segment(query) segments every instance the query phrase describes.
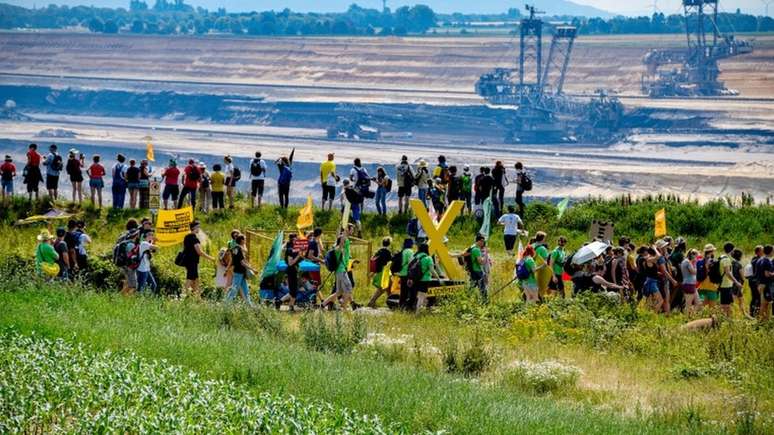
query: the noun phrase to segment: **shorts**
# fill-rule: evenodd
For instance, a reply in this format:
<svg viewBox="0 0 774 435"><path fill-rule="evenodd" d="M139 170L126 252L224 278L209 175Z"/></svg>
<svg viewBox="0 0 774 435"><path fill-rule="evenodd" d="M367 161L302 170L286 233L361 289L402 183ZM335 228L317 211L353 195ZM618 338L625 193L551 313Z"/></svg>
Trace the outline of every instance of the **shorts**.
<svg viewBox="0 0 774 435"><path fill-rule="evenodd" d="M735 297L739 298L743 297L742 288L741 288L734 286L732 290L732 295Z"/></svg>
<svg viewBox="0 0 774 435"><path fill-rule="evenodd" d="M257 196L262 197L264 193L264 187L265 181L262 179L255 179L257 180L252 180L251 185L251 194L252 198Z"/></svg>
<svg viewBox="0 0 774 435"><path fill-rule="evenodd" d="M128 288L137 289L137 275L135 269L131 269L127 267L121 267L121 271L126 281L126 285Z"/></svg>
<svg viewBox="0 0 774 435"><path fill-rule="evenodd" d="M768 302L774 302L774 295L773 286L770 284L758 284L758 289L764 299Z"/></svg>
<svg viewBox="0 0 774 435"><path fill-rule="evenodd" d="M410 197L412 194L412 187L408 186L409 187L404 186L398 188L398 197L401 198L406 197Z"/></svg>
<svg viewBox="0 0 774 435"><path fill-rule="evenodd" d="M703 302L704 301L716 301L719 299L719 295L717 291L707 290L703 290L699 289L699 295Z"/></svg>
<svg viewBox="0 0 774 435"><path fill-rule="evenodd" d="M517 236L515 235L504 235L504 239L505 249L507 251L512 251L514 248L516 242Z"/></svg>
<svg viewBox="0 0 774 435"><path fill-rule="evenodd" d="M170 198L174 201L177 201L179 196L180 191L179 189L179 185L166 184L163 191L162 196L162 200L169 200Z"/></svg>
<svg viewBox="0 0 774 435"><path fill-rule="evenodd" d="M102 178L95 178L89 180L89 184L90 188L97 189L105 188L104 187L104 182Z"/></svg>
<svg viewBox="0 0 774 435"><path fill-rule="evenodd" d="M696 292L697 286L694 282L694 284L689 284L685 283L681 285L684 294L693 294Z"/></svg>
<svg viewBox="0 0 774 435"><path fill-rule="evenodd" d="M345 294L350 295L352 292L352 284L347 273L345 272L336 272L335 278L336 280L336 291Z"/></svg>
<svg viewBox="0 0 774 435"><path fill-rule="evenodd" d="M352 204L351 206L352 218L355 222L360 222L361 218L361 210L362 204Z"/></svg>
<svg viewBox="0 0 774 435"><path fill-rule="evenodd" d="M2 187L2 191L7 192L5 193L11 194L13 193L14 187L13 180L2 180L0 186Z"/></svg>
<svg viewBox="0 0 774 435"><path fill-rule="evenodd" d="M719 291L720 297L720 304L723 305L729 305L733 303L733 288L719 288L718 293Z"/></svg>
<svg viewBox="0 0 774 435"><path fill-rule="evenodd" d="M331 186L326 183L322 183L322 199L323 201L330 200L334 200L335 196L336 189L335 185Z"/></svg>
<svg viewBox="0 0 774 435"><path fill-rule="evenodd" d="M414 290L416 293L420 293L427 294L429 289L429 282L425 281L419 281L421 282L414 283Z"/></svg>
<svg viewBox="0 0 774 435"><path fill-rule="evenodd" d="M139 181L137 182L128 182L127 184L127 188L130 190L135 190L139 189L140 185Z"/></svg>
<svg viewBox="0 0 774 435"><path fill-rule="evenodd" d="M193 281L193 280L197 280L199 277L199 267L198 263L194 264L188 264L185 266L186 270L186 280Z"/></svg>
<svg viewBox="0 0 774 435"><path fill-rule="evenodd" d="M70 176L70 180L72 183L85 181L84 180L83 177L83 175L79 172L75 174Z"/></svg>
<svg viewBox="0 0 774 435"><path fill-rule="evenodd" d="M521 283L521 287L522 291L526 294L533 295L538 295L538 286L525 281Z"/></svg>
<svg viewBox="0 0 774 435"><path fill-rule="evenodd" d="M549 281L548 286L548 288L555 291L560 291L563 295L564 293L564 283L562 274L556 274L555 272L553 276L557 279L555 284L553 279Z"/></svg>
<svg viewBox="0 0 774 435"><path fill-rule="evenodd" d="M232 188L236 186L238 180L235 179L230 177L227 177L225 181L226 186L228 187L232 187Z"/></svg>
<svg viewBox="0 0 774 435"><path fill-rule="evenodd" d="M646 278L645 283L644 281L642 292L644 296L648 297L654 294L659 292L658 280L653 278Z"/></svg>
<svg viewBox="0 0 774 435"><path fill-rule="evenodd" d="M60 176L47 175L46 178L46 188L49 190L53 190L58 189L59 177Z"/></svg>

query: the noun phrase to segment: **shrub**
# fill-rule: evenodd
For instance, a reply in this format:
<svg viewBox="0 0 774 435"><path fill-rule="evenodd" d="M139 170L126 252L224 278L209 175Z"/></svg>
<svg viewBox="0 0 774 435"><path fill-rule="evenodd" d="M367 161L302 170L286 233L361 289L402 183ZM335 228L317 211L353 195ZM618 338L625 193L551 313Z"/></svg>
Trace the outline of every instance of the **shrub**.
<svg viewBox="0 0 774 435"><path fill-rule="evenodd" d="M312 311L304 314L301 320L301 327L304 343L310 350L343 354L351 353L357 344L361 342L367 335L367 330L365 319L361 316L356 314L352 316L351 320L344 320L340 312L336 312L331 322L323 311Z"/></svg>
<svg viewBox="0 0 774 435"><path fill-rule="evenodd" d="M479 375L492 365L494 358L494 353L491 348L485 345L477 329L472 341L465 346L460 347L456 340L450 340L446 348L442 350L442 357L444 368L447 373L457 374L461 374L466 377L474 377Z"/></svg>
<svg viewBox="0 0 774 435"><path fill-rule="evenodd" d="M522 390L533 392L539 394L554 393L575 387L579 378L582 373L579 368L556 361L546 361L537 363L533 363L528 361L517 361L506 370L501 381L508 386L514 386Z"/></svg>

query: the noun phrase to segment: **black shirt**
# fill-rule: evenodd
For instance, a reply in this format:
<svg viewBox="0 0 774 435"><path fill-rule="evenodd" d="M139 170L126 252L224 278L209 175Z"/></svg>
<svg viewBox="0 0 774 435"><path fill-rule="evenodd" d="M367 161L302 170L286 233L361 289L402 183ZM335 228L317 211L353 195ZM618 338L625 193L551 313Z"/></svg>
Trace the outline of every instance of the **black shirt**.
<svg viewBox="0 0 774 435"><path fill-rule="evenodd" d="M358 204L362 202L362 195L356 190L352 188L348 188L344 191L346 199L352 204Z"/></svg>
<svg viewBox="0 0 774 435"><path fill-rule="evenodd" d="M76 232L76 231L66 232L64 239L67 245L67 249L73 250L77 247L79 238L79 233Z"/></svg>
<svg viewBox="0 0 774 435"><path fill-rule="evenodd" d="M134 183L135 183L139 182L140 174L140 168L139 168L135 166L133 167L129 167L126 171L126 178L127 182Z"/></svg>
<svg viewBox="0 0 774 435"><path fill-rule="evenodd" d="M489 175L484 175L481 179L479 183L479 192L482 197L485 198L490 194L492 189L494 185L494 179Z"/></svg>
<svg viewBox="0 0 774 435"><path fill-rule="evenodd" d="M493 176L494 185L499 186L503 186L504 182L505 168L496 166L492 169L491 175Z"/></svg>
<svg viewBox="0 0 774 435"><path fill-rule="evenodd" d="M200 242L197 236L193 233L189 233L189 234L185 236L183 243L183 251L185 260L185 264L190 265L198 265L199 261L199 256L195 249L195 245L199 244Z"/></svg>
<svg viewBox="0 0 774 435"><path fill-rule="evenodd" d="M299 255L298 251L295 251L292 245L289 242L286 246L285 251L284 258L287 265L287 273L295 273L298 268L298 263L292 264L291 266L291 262L296 260Z"/></svg>
<svg viewBox="0 0 774 435"><path fill-rule="evenodd" d="M242 263L245 257L244 252L240 245L236 245L232 250L232 258L233 272L236 274L246 274L247 270L245 266Z"/></svg>
<svg viewBox="0 0 774 435"><path fill-rule="evenodd" d="M376 261L376 269L377 273L382 271L388 262L392 260L392 255L388 248L383 247L375 253Z"/></svg>
<svg viewBox="0 0 774 435"><path fill-rule="evenodd" d="M310 240L308 244L307 254L307 258L315 258L319 257L319 245L316 239L314 240Z"/></svg>
<svg viewBox="0 0 774 435"><path fill-rule="evenodd" d="M59 255L58 263L60 267L60 271L64 271L68 269L67 265L65 262L65 258L69 255L68 250L67 243L63 240L61 241L56 241L54 245L55 250Z"/></svg>

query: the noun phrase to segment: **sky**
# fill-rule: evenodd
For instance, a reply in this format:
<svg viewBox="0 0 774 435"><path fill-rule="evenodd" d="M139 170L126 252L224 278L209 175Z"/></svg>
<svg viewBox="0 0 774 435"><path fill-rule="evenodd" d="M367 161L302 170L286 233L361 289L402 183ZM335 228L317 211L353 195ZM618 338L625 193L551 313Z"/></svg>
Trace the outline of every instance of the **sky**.
<svg viewBox="0 0 774 435"><path fill-rule="evenodd" d="M316 0L186 0L186 3L211 9L215 9L217 5L225 5L227 10L236 11L251 10L280 9L282 4L291 4L293 10L306 11L331 10L322 5L336 3L338 8L339 1L327 0L320 1ZM613 13L627 15L650 15L653 11L654 1L658 10L667 14L681 13L681 0L572 0L576 3L593 6ZM0 1L27 7L35 6L40 7L50 3L74 5L80 4L113 7L128 7L129 0L0 0ZM509 7L520 7L526 0L479 0L475 2L465 1L461 3L469 6L463 12L476 12L477 7L485 8L488 13L491 9L504 11ZM760 0L721 0L721 11L732 12L739 8L748 13L763 15L764 11L764 2ZM388 0L388 5L394 8L406 4L411 5L421 3L429 4L438 10L445 12L452 12L443 9L443 3L454 4L458 2L431 0ZM341 4L357 3L363 7L381 8L381 0L349 0ZM767 0L772 3L769 9L770 15L774 15L774 0ZM149 4L153 4L155 0L146 0Z"/></svg>

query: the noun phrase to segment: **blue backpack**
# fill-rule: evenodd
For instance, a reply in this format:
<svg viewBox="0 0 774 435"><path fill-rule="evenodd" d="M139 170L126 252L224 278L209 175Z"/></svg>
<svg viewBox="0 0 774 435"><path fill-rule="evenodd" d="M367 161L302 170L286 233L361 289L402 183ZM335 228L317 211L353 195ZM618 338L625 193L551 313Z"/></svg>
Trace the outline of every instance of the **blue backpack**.
<svg viewBox="0 0 774 435"><path fill-rule="evenodd" d="M517 265L516 275L519 281L524 281L530 278L530 271L526 264L524 260L520 260Z"/></svg>
<svg viewBox="0 0 774 435"><path fill-rule="evenodd" d="M696 280L700 283L704 281L707 277L706 266L705 268L706 261L705 259L701 259L697 261L696 266Z"/></svg>

